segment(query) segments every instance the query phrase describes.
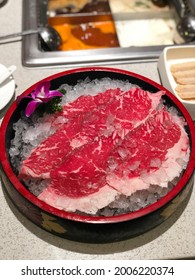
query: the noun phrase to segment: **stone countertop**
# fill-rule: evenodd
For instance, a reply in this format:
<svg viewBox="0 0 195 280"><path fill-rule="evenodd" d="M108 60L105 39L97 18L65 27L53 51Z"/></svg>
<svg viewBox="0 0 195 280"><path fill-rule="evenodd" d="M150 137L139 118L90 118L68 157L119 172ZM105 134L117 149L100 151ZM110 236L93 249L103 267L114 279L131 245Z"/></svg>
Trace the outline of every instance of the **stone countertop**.
<svg viewBox="0 0 195 280"><path fill-rule="evenodd" d="M188 204L186 208L178 211L168 220L153 230L138 237L128 240L115 243L98 245L99 244L87 244L65 240L47 233L36 226L29 221L14 208L3 191L0 182L0 217L1 223L0 238L1 242L0 249L0 259L72 259L87 259L111 259L115 260L144 259L165 259L188 258L195 258L195 221L194 217L195 201L195 189L193 191ZM64 67L58 68L37 69L35 68L28 69L22 66L21 59L21 38L6 44L0 44L0 63L8 67L13 64L17 66L17 70L14 74L14 78L16 83L16 95L20 94L30 86L41 79L53 74L68 69ZM22 0L9 0L7 4L0 9L0 35L21 31L22 13ZM160 81L157 69L157 65L154 61L153 63L143 63L116 65L112 65L112 67L129 70L148 77L156 82L160 83ZM10 104L0 113L1 120Z"/></svg>

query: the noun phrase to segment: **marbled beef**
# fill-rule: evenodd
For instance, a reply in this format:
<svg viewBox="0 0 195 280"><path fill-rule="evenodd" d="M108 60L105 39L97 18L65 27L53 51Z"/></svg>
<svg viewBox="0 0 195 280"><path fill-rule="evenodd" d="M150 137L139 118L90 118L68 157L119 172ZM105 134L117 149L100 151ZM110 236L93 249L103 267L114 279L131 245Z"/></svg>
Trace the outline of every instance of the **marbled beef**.
<svg viewBox="0 0 195 280"><path fill-rule="evenodd" d="M184 119L175 115L175 116L163 109L155 115L150 117L145 124L141 125L126 136L122 143L111 152L108 159L110 166L107 171L106 183L108 184L124 195L129 196L138 190L147 189L151 185L157 185L163 187L168 187L168 183L177 177L186 166L189 158L189 140L184 128Z"/></svg>
<svg viewBox="0 0 195 280"><path fill-rule="evenodd" d="M26 177L31 178L50 178L51 171L54 170L69 157L74 155L74 151L82 153L87 153L82 151L89 150L89 144L94 141L98 147L101 141L105 142L107 140L99 140L104 138L110 141L109 147L110 149L126 136L128 133L147 119L156 112L156 109L160 102L163 93L161 92L154 94L148 92L137 88L132 88L130 91L123 92L119 89L109 90L94 96L82 96L71 103L66 105L62 113L67 118L67 122L57 130L57 132L50 136L31 152L30 156L24 161L21 167L19 177L22 178ZM82 148L82 150L77 150Z"/></svg>
<svg viewBox="0 0 195 280"><path fill-rule="evenodd" d="M182 118L175 116L163 109L151 116L143 123L129 132L123 140L114 145L112 137L104 137L92 142L73 152L60 166L51 172L51 183L39 196L40 199L55 207L69 211L74 211L78 210L86 213L95 214L97 210L103 208L113 201L117 196L122 195L129 196L139 190L147 189L152 185L158 185L167 189L169 182L179 175L188 162L189 154L189 146L188 137L184 129L184 122Z"/></svg>

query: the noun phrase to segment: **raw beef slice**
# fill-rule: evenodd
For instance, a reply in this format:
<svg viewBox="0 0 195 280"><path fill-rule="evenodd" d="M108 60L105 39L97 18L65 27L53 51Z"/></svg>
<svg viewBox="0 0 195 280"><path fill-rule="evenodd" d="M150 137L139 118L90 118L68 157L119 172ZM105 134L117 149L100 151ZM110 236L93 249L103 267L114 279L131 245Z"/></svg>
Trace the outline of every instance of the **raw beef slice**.
<svg viewBox="0 0 195 280"><path fill-rule="evenodd" d="M107 179L107 183L121 193L128 196L137 191L137 190L146 189L151 185L158 185L162 187L168 187L168 183L178 176L186 166L189 159L189 140L184 128L184 122L182 118L175 116L164 110L163 110L149 119L146 123L129 133L122 143L111 153L108 159L109 165Z"/></svg>
<svg viewBox="0 0 195 280"><path fill-rule="evenodd" d="M103 208L107 206L109 204L114 201L118 194L118 192L106 184L105 186L101 188L96 192L83 197L73 198L63 195L56 193L55 189L51 187L49 187L42 192L38 197L39 199L56 208L70 212L74 212L78 210L85 213L92 214L96 214L98 210Z"/></svg>
<svg viewBox="0 0 195 280"><path fill-rule="evenodd" d="M58 165L69 152L76 147L82 146L84 144L88 141L84 134L80 134L82 123L87 116L88 120L92 110L97 110L100 106L102 108L110 102L112 102L116 96L121 94L121 89L115 89L113 90L108 90L101 94L97 96L82 96L78 98L74 101L70 103L65 105L62 112L55 114L56 118L62 116L66 118L65 124L59 125L57 131L42 142L39 146L32 150L30 155L27 159L23 161L20 171L19 177L22 179L27 177L34 178L41 178L45 179L50 177L50 172L53 166ZM56 126L55 121L52 117L52 125ZM94 137L93 130L89 136Z"/></svg>
<svg viewBox="0 0 195 280"><path fill-rule="evenodd" d="M95 214L97 210L103 208L113 201L119 194L130 195L138 190L149 188L150 185L158 185L162 187L167 187L169 182L178 176L187 163L189 156L189 148L188 137L184 129L184 123L183 119L177 116L173 116L164 110L160 110L155 116L151 116L145 123L136 128L127 135L122 142L113 148L111 138L100 138L99 142L95 142L85 146L73 154L58 168L51 173L52 180L50 186L43 191L39 196L40 199L57 208L69 211L74 211L78 210L86 213Z"/></svg>
<svg viewBox="0 0 195 280"><path fill-rule="evenodd" d="M114 140L112 145L116 144L119 140L124 138L127 133L146 120L150 115L154 114L156 109L160 102L163 92L159 92L155 94L150 93L137 88L133 88L126 92L122 92L118 89L112 90L108 90L95 96L87 96L87 107L82 110L86 113L78 114L84 105L83 98L78 99L71 104L69 113L77 111L77 114L66 123L55 133L49 137L33 150L30 155L23 163L21 167L19 177L22 178L26 177L33 178L50 178L50 174L51 170L63 162L72 151L81 147L92 141L97 137L112 137ZM86 111L90 108L94 108L91 113ZM89 99L91 99L91 103L96 105L90 107L89 104L90 104Z"/></svg>

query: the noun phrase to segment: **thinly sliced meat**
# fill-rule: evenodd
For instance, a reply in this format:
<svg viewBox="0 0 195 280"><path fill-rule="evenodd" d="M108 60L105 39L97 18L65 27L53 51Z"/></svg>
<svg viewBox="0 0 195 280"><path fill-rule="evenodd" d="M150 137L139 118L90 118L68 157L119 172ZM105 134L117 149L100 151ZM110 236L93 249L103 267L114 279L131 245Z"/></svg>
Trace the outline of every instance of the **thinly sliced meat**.
<svg viewBox="0 0 195 280"><path fill-rule="evenodd" d="M59 168L55 166L51 172L52 184L56 191L67 196L72 197L86 196L99 190L103 186L105 185L105 173L107 157L108 157L111 151L117 143L125 137L125 134L135 128L140 122L139 120L135 121L136 106L140 106L140 97L145 98L145 103L149 109L142 112L137 118L141 118L143 123L144 117L147 118L146 113L150 110L155 111L151 105L152 101L147 92L142 91L135 89L125 93L117 98L111 103L103 109L93 112L86 121L84 119L82 130L77 136L82 140L83 138L88 139L88 143L79 149L76 149L65 158ZM110 126L114 127L109 135L102 135L102 130L110 129ZM112 119L112 123L110 123L108 129L108 118L111 113L115 113L115 118ZM122 112L126 112L126 119L123 117L123 125L121 122ZM79 138L71 140L71 142L79 142ZM129 110L130 105L134 107L134 110ZM133 100L131 103L126 101ZM121 132L123 130L126 132Z"/></svg>
<svg viewBox="0 0 195 280"><path fill-rule="evenodd" d="M122 92L123 91L118 88L114 89L111 89L107 90L101 94L100 92L100 98L99 95L91 96L93 95L84 95L79 97L73 101L65 104L61 112L56 112L52 115L48 114L44 116L43 121L43 122L48 123L50 124L51 130L54 130L54 132L61 128L64 124L70 120L78 117L78 115L85 115L102 106L102 107L113 101L113 99L117 97L116 96L121 94Z"/></svg>
<svg viewBox="0 0 195 280"><path fill-rule="evenodd" d="M92 112L84 114L78 114L71 119L54 134L47 138L47 139L31 152L30 156L24 161L19 174L20 178L24 177L43 178L50 178L50 171L66 159L67 155L75 149L77 149L90 142L97 137L110 137L114 140L111 146L115 145L119 140L124 138L127 133L143 122L151 115L155 113L155 110L159 103L163 92L159 92L155 94L150 93L137 88L134 88L124 93L122 93L119 89L113 90L109 90L104 93L99 94L95 96L88 96L87 99L89 105L89 100L97 106ZM79 113L83 105L83 98L80 106L79 100L76 100L74 105L70 105L72 111L75 112L79 106ZM88 104L85 108L89 108Z"/></svg>
<svg viewBox="0 0 195 280"><path fill-rule="evenodd" d="M62 116L66 117L67 120L65 124L56 124L55 119L51 122L53 126L58 126L57 132L54 133L41 143L40 142L39 146L32 150L30 156L25 160L24 160L20 170L19 176L21 179L25 177L41 178L45 179L50 177L50 172L53 166L60 164L67 155L72 150L81 146L92 140L96 135L96 128L92 127L90 128L89 124L94 120L94 116L90 117L93 111L97 111L99 108L107 106L108 103L114 101L117 95L119 95L123 92L119 89L112 89L114 90L109 90L97 96L82 96L70 103L63 107L63 113L57 113L56 117ZM83 122L85 122L85 127L83 126Z"/></svg>
<svg viewBox="0 0 195 280"><path fill-rule="evenodd" d="M109 166L107 179L107 183L119 192L128 196L135 192L135 191L148 188L151 184L158 185L162 187L167 187L169 182L179 175L188 161L189 157L189 142L188 137L184 129L184 124L181 118L176 116L174 117L169 113L163 110L156 115L150 118L147 122L128 134L124 140L110 155L108 159Z"/></svg>
<svg viewBox="0 0 195 280"><path fill-rule="evenodd" d="M92 111L97 108L101 108L101 106L103 106L113 102L117 96L120 96L123 92L121 89L117 88L115 89L109 89L102 93L93 96L91 95L83 95L71 102L66 104L63 108L62 115L69 118L73 118L79 114L87 113Z"/></svg>
<svg viewBox="0 0 195 280"><path fill-rule="evenodd" d="M39 196L40 199L57 208L75 212L77 210L91 214L96 214L97 210L103 208L113 201L117 196L121 194L129 196L138 190L146 189L153 185L158 185L162 187L167 187L169 183L178 176L185 167L189 159L189 140L187 134L184 129L185 124L182 118L169 112L164 108L158 111L156 109L160 101L162 93L157 93L155 98L144 92L144 101L148 105L144 108L141 92L134 89L130 92L127 92L117 97L112 103L90 114L82 122L82 129L75 137L71 138L71 145L75 147L62 162L51 171L51 180L50 184ZM87 144L77 146L77 140L79 142L84 136L89 138ZM130 111L130 102L133 92L134 94L134 100L131 104L132 107ZM138 115L140 106L143 106ZM137 95L137 103L135 98Z"/></svg>
<svg viewBox="0 0 195 280"><path fill-rule="evenodd" d="M19 173L19 178L27 178L25 177L34 178L44 178L42 179L50 178L50 172L53 166L57 166L61 163L62 159L70 152L70 144L71 138L77 134L81 127L81 123L83 119L83 115L78 115L79 116L68 122L64 125L55 133L49 137L33 150L28 158L24 160ZM83 143L86 141L83 139Z"/></svg>
<svg viewBox="0 0 195 280"><path fill-rule="evenodd" d="M51 173L52 185L55 190L61 194L71 197L79 197L88 195L97 191L106 184L106 169L107 159L116 144L120 142L125 136L125 134L135 128L136 124L134 117L134 110L132 115L130 111L126 116L126 123L124 118L123 123L127 124L124 129L122 125L120 127L120 135L117 131L117 127L121 122L119 122L122 111L127 111L126 106L129 110L129 104L125 101L129 100L129 94L134 94L137 98L136 93L140 94L140 91L135 90L135 91L128 92L121 96L102 110L98 111L91 115L94 117L90 131L96 132L100 131L100 135L93 142L89 142L78 150L75 149L63 162L59 167L52 170ZM112 126L115 127L110 134L102 136L101 133L101 128L106 129L105 124L107 117L113 108L115 109L115 117ZM138 107L140 102L135 101ZM125 130L126 133L121 133L121 130Z"/></svg>
<svg viewBox="0 0 195 280"><path fill-rule="evenodd" d="M67 196L73 198L82 197L96 192L106 184L106 171L105 173L107 159L113 146L113 140L110 136L109 138L100 138L86 145L75 151L57 168L51 171L51 182L52 186L57 194Z"/></svg>
<svg viewBox="0 0 195 280"><path fill-rule="evenodd" d="M38 197L39 199L56 208L70 212L80 211L85 213L92 214L96 214L97 211L105 207L109 204L114 201L118 194L118 192L112 188L107 185L106 185L100 189L96 192L83 197L75 198L71 198L66 196L62 194L56 193L55 189L51 186L45 189Z"/></svg>
<svg viewBox="0 0 195 280"><path fill-rule="evenodd" d="M102 138L84 146L76 152L72 153L62 165L51 173L52 182L48 189L52 189L57 195L71 199L69 200L87 197L87 196L100 191L104 186L108 185L115 189L119 193L130 195L137 190L149 188L151 184L167 187L169 181L173 180L181 172L189 158L188 138L186 133L183 128L182 120L178 117L172 117L171 114L163 110L127 135L121 144L114 148L112 137ZM47 199L47 189L44 192L44 199ZM171 173L168 169L172 166Z"/></svg>

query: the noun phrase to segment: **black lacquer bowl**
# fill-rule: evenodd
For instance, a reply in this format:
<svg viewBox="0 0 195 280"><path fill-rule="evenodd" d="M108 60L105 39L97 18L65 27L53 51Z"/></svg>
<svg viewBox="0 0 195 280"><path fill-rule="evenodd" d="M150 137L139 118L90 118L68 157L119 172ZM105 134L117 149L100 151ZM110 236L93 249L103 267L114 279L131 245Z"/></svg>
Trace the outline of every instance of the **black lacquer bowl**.
<svg viewBox="0 0 195 280"><path fill-rule="evenodd" d="M22 103L18 106L15 101L6 114L1 126L0 151L0 155L2 179L2 184L12 201L21 212L31 221L43 229L51 233L67 239L91 243L104 243L113 242L130 238L141 234L155 227L163 222L173 214L181 205L185 201L187 201L192 190L193 184L193 176L195 164L195 126L189 114L185 108L176 97L160 85L149 79L134 73L118 69L97 67L76 69L59 73L46 78L41 81L51 81L51 89L56 89L61 85L67 83L71 85L77 84L78 80L83 80L88 77L92 80L107 77L114 79L126 80L141 87L143 89L154 93L163 89L166 93L163 97L166 105L175 107L186 120L186 132L188 133L190 142L190 159L185 171L176 186L166 195L154 203L144 208L134 212L108 217L97 217L86 215L72 213L59 210L41 201L31 193L27 189L18 179L12 168L8 152L11 140L14 136L13 123L17 121L20 117L21 110L24 110ZM37 83L25 91L22 95L28 95L37 87Z"/></svg>

